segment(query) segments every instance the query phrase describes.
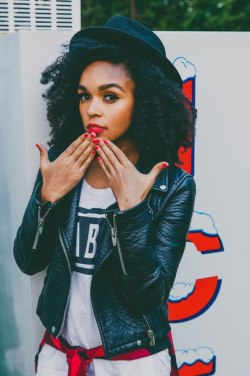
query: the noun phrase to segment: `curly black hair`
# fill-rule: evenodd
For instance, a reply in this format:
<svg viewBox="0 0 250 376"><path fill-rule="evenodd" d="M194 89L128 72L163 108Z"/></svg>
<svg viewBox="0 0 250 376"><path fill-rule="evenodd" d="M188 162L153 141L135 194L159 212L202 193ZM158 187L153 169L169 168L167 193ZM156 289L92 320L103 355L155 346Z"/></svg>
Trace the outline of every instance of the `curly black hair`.
<svg viewBox="0 0 250 376"><path fill-rule="evenodd" d="M48 144L64 149L84 131L79 110L79 99L77 92L80 77L83 70L91 63L95 61L106 61L116 64L123 64L135 84L135 105L131 124L127 132L135 143L140 156L149 168L159 161L165 160L171 163L181 163L178 154L178 149L182 146L185 150L191 146L195 135L196 110L191 103L184 95L180 86L176 83L168 79L167 74L154 61L150 61L148 57L144 56L142 51L137 54L132 53L117 44L84 38L69 46L65 45L63 54L52 64L46 68L42 74L41 84L50 84L43 96L47 103L47 116L51 130L50 134L51 138Z"/></svg>

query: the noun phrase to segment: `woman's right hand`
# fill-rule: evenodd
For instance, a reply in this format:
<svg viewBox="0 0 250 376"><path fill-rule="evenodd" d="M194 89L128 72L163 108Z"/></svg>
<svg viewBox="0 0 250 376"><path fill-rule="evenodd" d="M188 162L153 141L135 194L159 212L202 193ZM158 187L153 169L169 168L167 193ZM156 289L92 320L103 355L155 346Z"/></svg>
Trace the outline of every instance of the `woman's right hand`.
<svg viewBox="0 0 250 376"><path fill-rule="evenodd" d="M93 133L90 134L86 133L75 140L57 159L52 162L49 161L47 150L42 144L36 144L40 152L40 170L42 175L43 181L41 192L41 201L44 202L50 201L55 202L64 196L75 187L77 183L81 180L92 161L95 155L93 139L97 136Z"/></svg>

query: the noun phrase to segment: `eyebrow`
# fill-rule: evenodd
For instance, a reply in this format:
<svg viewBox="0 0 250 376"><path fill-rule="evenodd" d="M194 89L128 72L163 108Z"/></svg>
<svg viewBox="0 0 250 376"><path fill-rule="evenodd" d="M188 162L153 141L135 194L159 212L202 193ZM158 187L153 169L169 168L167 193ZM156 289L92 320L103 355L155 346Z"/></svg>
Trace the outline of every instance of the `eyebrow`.
<svg viewBox="0 0 250 376"><path fill-rule="evenodd" d="M115 83L108 83L110 84L105 84L98 87L99 92L100 91L103 91L112 87L116 87L117 88L124 92L126 92L121 86ZM79 89L86 91L89 91L86 89L88 88L83 85L79 85L78 88Z"/></svg>

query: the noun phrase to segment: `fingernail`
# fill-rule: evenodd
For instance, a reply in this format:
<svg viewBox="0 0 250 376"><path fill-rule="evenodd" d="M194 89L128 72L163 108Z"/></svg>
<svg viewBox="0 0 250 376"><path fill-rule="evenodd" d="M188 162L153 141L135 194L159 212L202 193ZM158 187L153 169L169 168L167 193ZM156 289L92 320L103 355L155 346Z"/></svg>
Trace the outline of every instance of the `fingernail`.
<svg viewBox="0 0 250 376"><path fill-rule="evenodd" d="M166 162L163 162L162 165L163 168L166 168L170 165Z"/></svg>
<svg viewBox="0 0 250 376"><path fill-rule="evenodd" d="M99 157L95 158L99 161L102 159Z"/></svg>
<svg viewBox="0 0 250 376"><path fill-rule="evenodd" d="M99 144L100 143L100 139L94 139L93 142L95 144Z"/></svg>
<svg viewBox="0 0 250 376"><path fill-rule="evenodd" d="M108 144L108 140L105 139L104 142L107 146Z"/></svg>
<svg viewBox="0 0 250 376"><path fill-rule="evenodd" d="M100 148L96 145L94 149L97 150Z"/></svg>
<svg viewBox="0 0 250 376"><path fill-rule="evenodd" d="M96 154L96 152L97 151L93 150L92 149L91 154Z"/></svg>
<svg viewBox="0 0 250 376"><path fill-rule="evenodd" d="M84 138L86 138L90 135L88 133L84 133L82 136Z"/></svg>
<svg viewBox="0 0 250 376"><path fill-rule="evenodd" d="M41 150L39 144L34 145L37 147L40 152Z"/></svg>
<svg viewBox="0 0 250 376"><path fill-rule="evenodd" d="M96 134L92 132L91 134L90 132L90 137L93 138L97 137L96 136Z"/></svg>

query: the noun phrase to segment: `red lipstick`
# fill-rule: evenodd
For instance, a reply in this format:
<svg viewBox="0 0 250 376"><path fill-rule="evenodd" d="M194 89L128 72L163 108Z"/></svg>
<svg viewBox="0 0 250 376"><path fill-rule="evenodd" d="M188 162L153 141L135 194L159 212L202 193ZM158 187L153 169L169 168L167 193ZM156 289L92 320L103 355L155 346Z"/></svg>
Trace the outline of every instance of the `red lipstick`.
<svg viewBox="0 0 250 376"><path fill-rule="evenodd" d="M98 124L93 123L89 123L87 126L87 128L90 133L93 132L97 134L98 134L104 131L105 129L105 127L103 127Z"/></svg>

